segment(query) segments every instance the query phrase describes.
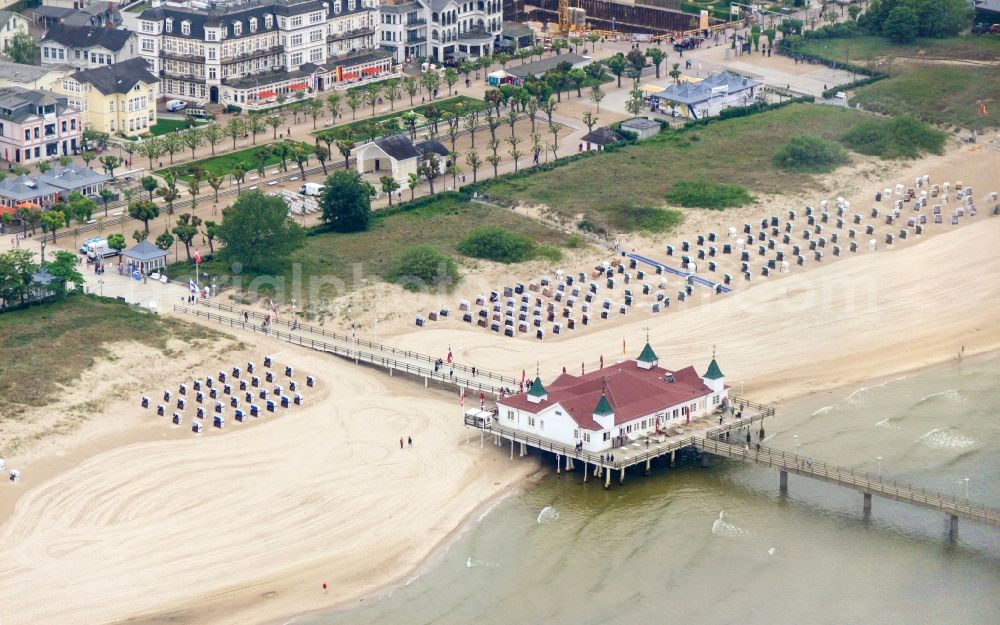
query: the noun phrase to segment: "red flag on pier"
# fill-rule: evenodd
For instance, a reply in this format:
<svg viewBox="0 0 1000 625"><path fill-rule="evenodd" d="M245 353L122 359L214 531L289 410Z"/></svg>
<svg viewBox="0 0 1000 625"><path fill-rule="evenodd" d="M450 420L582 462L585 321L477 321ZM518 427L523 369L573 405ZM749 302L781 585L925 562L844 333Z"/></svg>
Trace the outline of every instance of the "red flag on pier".
<svg viewBox="0 0 1000 625"><path fill-rule="evenodd" d="M464 387L461 391L460 396L460 404L464 409L465 391Z"/></svg>
<svg viewBox="0 0 1000 625"><path fill-rule="evenodd" d="M193 257L196 263L197 264L201 264L202 261L199 249L196 248L195 252Z"/></svg>
<svg viewBox="0 0 1000 625"><path fill-rule="evenodd" d="M484 410L485 402L485 396L484 392L480 392L480 406L481 410Z"/></svg>
<svg viewBox="0 0 1000 625"><path fill-rule="evenodd" d="M451 364L453 361L453 354L450 347L449 348L447 355L447 363Z"/></svg>

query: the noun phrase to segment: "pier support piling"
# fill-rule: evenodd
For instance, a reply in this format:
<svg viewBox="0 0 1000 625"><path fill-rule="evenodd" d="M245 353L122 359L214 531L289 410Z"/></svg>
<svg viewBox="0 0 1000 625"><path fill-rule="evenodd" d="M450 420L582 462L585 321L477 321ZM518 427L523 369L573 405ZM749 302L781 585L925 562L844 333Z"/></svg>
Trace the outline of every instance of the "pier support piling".
<svg viewBox="0 0 1000 625"><path fill-rule="evenodd" d="M779 473L779 490L782 494L787 493L788 487L788 472L782 469Z"/></svg>
<svg viewBox="0 0 1000 625"><path fill-rule="evenodd" d="M872 501L872 493L863 493L863 513L866 515L870 515L871 511Z"/></svg>
<svg viewBox="0 0 1000 625"><path fill-rule="evenodd" d="M557 452L556 457L556 464L557 474L561 474L561 458L559 454Z"/></svg>
<svg viewBox="0 0 1000 625"><path fill-rule="evenodd" d="M949 518L948 535L949 541L954 542L958 540L958 515L950 515Z"/></svg>
<svg viewBox="0 0 1000 625"><path fill-rule="evenodd" d="M675 467L676 461L676 450L672 450L670 453L670 461L669 465L671 468Z"/></svg>
<svg viewBox="0 0 1000 625"><path fill-rule="evenodd" d="M645 464L645 475L649 475L651 471L651 459L647 457Z"/></svg>
<svg viewBox="0 0 1000 625"><path fill-rule="evenodd" d="M513 460L514 454L514 440L512 436L511 440L511 444L510 459Z"/></svg>
<svg viewBox="0 0 1000 625"><path fill-rule="evenodd" d="M611 479L611 470L612 469L608 468L605 473L605 489L610 489ZM605 470L602 466L602 471L606 471Z"/></svg>
<svg viewBox="0 0 1000 625"><path fill-rule="evenodd" d="M624 485L625 477L625 467L623 466L620 470L620 484Z"/></svg>
<svg viewBox="0 0 1000 625"><path fill-rule="evenodd" d="M428 388L429 383L429 379L426 377L424 377L424 382L425 388Z"/></svg>
<svg viewBox="0 0 1000 625"><path fill-rule="evenodd" d="M523 442L521 443L520 444L520 456L523 457L527 455L527 450L524 442Z"/></svg>
<svg viewBox="0 0 1000 625"><path fill-rule="evenodd" d="M588 474L589 470L588 461L585 460L585 469L583 473L583 481L585 484L588 480Z"/></svg>
<svg viewBox="0 0 1000 625"><path fill-rule="evenodd" d="M709 465L709 454L705 453L702 453L700 459L700 466L703 468L707 468Z"/></svg>
<svg viewBox="0 0 1000 625"><path fill-rule="evenodd" d="M480 435L481 433L480 440L480 448L483 449L484 447L484 430L480 430Z"/></svg>

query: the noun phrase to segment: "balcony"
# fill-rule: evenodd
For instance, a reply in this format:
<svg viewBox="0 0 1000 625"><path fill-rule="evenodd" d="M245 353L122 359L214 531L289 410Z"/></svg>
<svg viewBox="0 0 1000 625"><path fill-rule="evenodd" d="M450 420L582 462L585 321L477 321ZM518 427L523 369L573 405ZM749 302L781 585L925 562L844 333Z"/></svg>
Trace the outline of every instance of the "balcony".
<svg viewBox="0 0 1000 625"><path fill-rule="evenodd" d="M205 63L205 57L185 54L177 51L170 51L161 49L159 53L160 58L199 63Z"/></svg>
<svg viewBox="0 0 1000 625"><path fill-rule="evenodd" d="M373 36L375 32L375 28L362 28L328 35L327 42L332 42L366 36Z"/></svg>
<svg viewBox="0 0 1000 625"><path fill-rule="evenodd" d="M250 51L232 56L225 56L221 57L221 63L230 63L256 59L257 58L261 58L281 53L283 50L283 46L272 46L272 47Z"/></svg>
<svg viewBox="0 0 1000 625"><path fill-rule="evenodd" d="M475 28L458 34L455 39L462 42L468 42L481 43L487 41L492 41L494 37L494 34L484 29Z"/></svg>
<svg viewBox="0 0 1000 625"><path fill-rule="evenodd" d="M415 28L427 25L427 20L422 18L411 18L405 25L406 28Z"/></svg>
<svg viewBox="0 0 1000 625"><path fill-rule="evenodd" d="M164 69L160 69L160 76L164 78L179 80L201 84L205 84L207 79L203 76L198 76L181 72Z"/></svg>
<svg viewBox="0 0 1000 625"><path fill-rule="evenodd" d="M412 37L403 42L407 45L422 44L427 42L427 37Z"/></svg>

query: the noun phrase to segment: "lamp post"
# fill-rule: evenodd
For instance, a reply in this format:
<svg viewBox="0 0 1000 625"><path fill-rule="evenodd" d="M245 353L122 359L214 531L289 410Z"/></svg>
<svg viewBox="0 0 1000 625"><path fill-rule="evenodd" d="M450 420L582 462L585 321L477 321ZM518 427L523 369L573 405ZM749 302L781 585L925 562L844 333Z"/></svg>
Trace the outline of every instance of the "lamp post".
<svg viewBox="0 0 1000 625"><path fill-rule="evenodd" d="M881 476L881 465L882 457L878 455L877 460L877 471L879 476Z"/></svg>
<svg viewBox="0 0 1000 625"><path fill-rule="evenodd" d="M964 485L964 491L965 497L968 501L969 497L969 484L970 478L965 478L963 479Z"/></svg>
<svg viewBox="0 0 1000 625"><path fill-rule="evenodd" d="M740 396L741 398L744 397L744 386L745 382L741 380L740 385Z"/></svg>
<svg viewBox="0 0 1000 625"><path fill-rule="evenodd" d="M793 435L794 444L794 448L797 450L799 446L799 436L797 435Z"/></svg>

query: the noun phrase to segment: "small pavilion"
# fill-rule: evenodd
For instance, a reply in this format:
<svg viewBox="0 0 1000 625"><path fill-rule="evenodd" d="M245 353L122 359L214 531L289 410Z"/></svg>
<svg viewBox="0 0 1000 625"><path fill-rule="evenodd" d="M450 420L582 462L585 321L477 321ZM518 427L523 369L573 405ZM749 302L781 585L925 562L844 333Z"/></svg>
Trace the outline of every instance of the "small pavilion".
<svg viewBox="0 0 1000 625"><path fill-rule="evenodd" d="M147 238L143 240L123 253L124 257L129 260L144 274L148 275L160 269L166 268L167 263L166 258L168 253L149 242Z"/></svg>

